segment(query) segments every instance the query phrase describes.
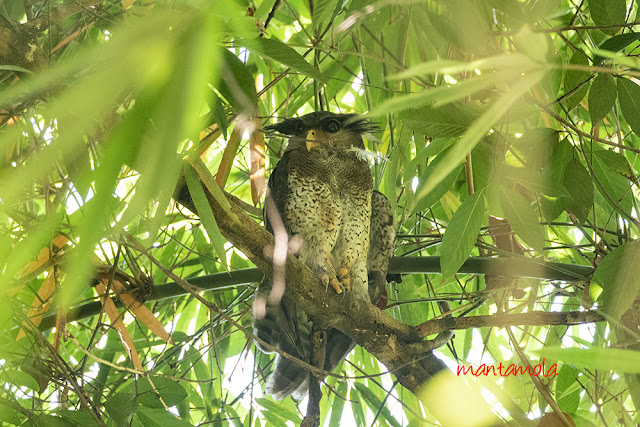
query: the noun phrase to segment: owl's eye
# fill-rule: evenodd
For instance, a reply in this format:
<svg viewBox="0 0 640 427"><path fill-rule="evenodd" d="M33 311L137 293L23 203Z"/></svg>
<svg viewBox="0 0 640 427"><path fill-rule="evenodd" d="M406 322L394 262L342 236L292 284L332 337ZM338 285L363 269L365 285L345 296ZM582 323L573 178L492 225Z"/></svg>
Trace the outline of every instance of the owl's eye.
<svg viewBox="0 0 640 427"><path fill-rule="evenodd" d="M295 126L295 132L298 136L299 135L305 132L305 127L302 121L298 121Z"/></svg>
<svg viewBox="0 0 640 427"><path fill-rule="evenodd" d="M328 119L330 120L326 120L323 124L323 129L325 132L334 133L339 131L341 127L341 124L338 120L334 119Z"/></svg>

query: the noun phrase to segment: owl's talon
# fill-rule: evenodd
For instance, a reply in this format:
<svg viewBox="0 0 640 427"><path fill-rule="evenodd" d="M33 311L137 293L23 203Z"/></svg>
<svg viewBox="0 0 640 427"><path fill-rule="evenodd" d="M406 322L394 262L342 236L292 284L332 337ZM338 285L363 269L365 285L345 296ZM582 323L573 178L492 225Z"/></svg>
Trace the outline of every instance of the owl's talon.
<svg viewBox="0 0 640 427"><path fill-rule="evenodd" d="M351 279L349 271L347 268L343 267L338 271L337 276L338 279L341 283L344 289L344 290L349 291L351 290Z"/></svg>
<svg viewBox="0 0 640 427"><path fill-rule="evenodd" d="M323 274L320 279L323 286L326 288L329 286L330 282L329 276L327 274Z"/></svg>
<svg viewBox="0 0 640 427"><path fill-rule="evenodd" d="M337 294L339 294L343 292L343 287L341 283L339 282L337 278L334 278L330 280L330 286L334 289Z"/></svg>

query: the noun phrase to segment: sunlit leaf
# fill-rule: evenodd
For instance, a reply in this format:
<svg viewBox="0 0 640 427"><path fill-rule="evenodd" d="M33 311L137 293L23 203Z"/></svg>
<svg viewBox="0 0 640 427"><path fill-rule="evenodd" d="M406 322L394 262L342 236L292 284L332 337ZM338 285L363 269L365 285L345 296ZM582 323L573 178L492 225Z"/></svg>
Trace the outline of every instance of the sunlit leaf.
<svg viewBox="0 0 640 427"><path fill-rule="evenodd" d="M593 20L598 26L605 27L620 25L624 24L627 10L626 1L624 0L589 0L588 3L589 11ZM614 35L619 31L619 27L615 27L613 28L600 28L603 32L610 35Z"/></svg>
<svg viewBox="0 0 640 427"><path fill-rule="evenodd" d="M383 405L383 401L382 401L368 388L363 384L357 382L353 385L359 390L360 394L364 399L369 407L376 412L380 411L380 416L391 425L395 427L400 427L401 425L393 416L387 407Z"/></svg>
<svg viewBox="0 0 640 427"><path fill-rule="evenodd" d="M542 355L551 357L565 363L569 363L578 367L606 371L610 370L621 373L640 373L640 353L631 350L627 350L607 348L592 348L588 349L576 348L552 348L548 347L539 351Z"/></svg>
<svg viewBox="0 0 640 427"><path fill-rule="evenodd" d="M425 107L409 111L403 118L403 123L412 130L431 137L453 137L462 135L479 116L481 112L477 104L462 104L454 103L437 107Z"/></svg>
<svg viewBox="0 0 640 427"><path fill-rule="evenodd" d="M276 39L262 38L246 39L237 41L241 46L245 47L251 51L256 53L265 58L273 60L302 73L319 81L323 82L327 81L324 75L316 68L308 62L297 52L292 48Z"/></svg>
<svg viewBox="0 0 640 427"><path fill-rule="evenodd" d="M617 85L620 107L627 122L636 135L640 135L640 86L636 83L630 80L623 78L618 78Z"/></svg>
<svg viewBox="0 0 640 427"><path fill-rule="evenodd" d="M508 110L511 105L519 98L537 84L542 75L541 73L535 73L517 84L508 92L504 94L499 98L470 125L461 138L446 155L442 162L434 171L431 180L420 188L416 195L416 200L420 199L433 190L437 184L445 178L452 170L456 168L459 164L474 147L478 144L480 140L491 128Z"/></svg>
<svg viewBox="0 0 640 427"><path fill-rule="evenodd" d="M537 214L534 210L529 200L520 193L506 186L501 186L501 206L506 218L516 234L536 251L541 251L544 244L544 231L541 225Z"/></svg>
<svg viewBox="0 0 640 427"><path fill-rule="evenodd" d="M589 82L590 74L587 70L570 68L566 70L563 82L564 91L563 102L567 110L570 110L580 103L589 90ZM569 65L573 66L584 67L586 68L589 64L589 60L585 54L580 51L575 51L571 57Z"/></svg>
<svg viewBox="0 0 640 427"><path fill-rule="evenodd" d="M608 51L613 52L617 52L623 49L632 43L640 39L640 33L634 32L629 32L631 33L620 34L613 37L604 41L599 47L600 50ZM596 55L594 58L594 65L599 65L605 58L601 56Z"/></svg>
<svg viewBox="0 0 640 427"><path fill-rule="evenodd" d="M615 249L603 259L596 270L592 279L592 283L598 284L602 289L599 299L603 311L617 320L629 309L640 292L640 263L637 262L640 257L640 242L635 241L623 245Z"/></svg>
<svg viewBox="0 0 640 427"><path fill-rule="evenodd" d="M192 424L184 420L179 419L176 415L165 409L160 409L148 408L143 406L136 412L135 417L143 426L156 427L161 427L169 425L179 427L190 427Z"/></svg>
<svg viewBox="0 0 640 427"><path fill-rule="evenodd" d="M574 158L566 165L564 180L564 185L567 191L567 200L566 198L567 207L581 222L584 221L593 204L594 196L593 182L589 173L583 165Z"/></svg>
<svg viewBox="0 0 640 427"><path fill-rule="evenodd" d="M440 262L443 276L446 278L456 273L469 256L474 246L481 228L485 215L485 207L484 188L465 199L452 218L448 225L443 237Z"/></svg>
<svg viewBox="0 0 640 427"><path fill-rule="evenodd" d="M591 86L588 99L589 105L589 110L592 123L594 124L605 118L605 117L611 110L617 98L616 86L613 78L610 74L604 73L600 73L594 80Z"/></svg>
<svg viewBox="0 0 640 427"><path fill-rule="evenodd" d="M220 232L213 213L199 179L194 169L189 165L185 164L184 171L189 191L200 218L218 257L222 265L226 266L226 251L224 247L224 238Z"/></svg>

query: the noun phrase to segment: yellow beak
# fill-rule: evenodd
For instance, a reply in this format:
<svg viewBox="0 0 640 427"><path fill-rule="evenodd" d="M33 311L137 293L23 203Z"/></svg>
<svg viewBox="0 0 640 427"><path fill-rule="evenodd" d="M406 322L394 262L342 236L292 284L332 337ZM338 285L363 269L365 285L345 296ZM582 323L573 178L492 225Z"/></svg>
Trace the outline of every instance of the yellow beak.
<svg viewBox="0 0 640 427"><path fill-rule="evenodd" d="M319 148L322 144L316 140L316 131L312 130L311 130L307 132L306 137L306 147L308 151L312 151L310 150L314 148Z"/></svg>

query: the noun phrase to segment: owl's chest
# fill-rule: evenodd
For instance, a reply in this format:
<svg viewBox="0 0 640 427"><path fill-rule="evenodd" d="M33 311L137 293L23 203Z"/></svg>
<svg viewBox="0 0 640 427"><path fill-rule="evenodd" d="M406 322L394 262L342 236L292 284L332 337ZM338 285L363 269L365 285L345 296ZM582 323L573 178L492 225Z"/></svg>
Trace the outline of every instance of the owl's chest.
<svg viewBox="0 0 640 427"><path fill-rule="evenodd" d="M285 221L294 228L300 226L304 227L306 222L313 223L327 229L338 227L343 223L353 214L367 214L370 210L370 196L372 189L372 181L369 168L367 163L358 159L342 159L330 156L316 158L304 164L298 164L289 171L288 182L289 193L285 205Z"/></svg>
<svg viewBox="0 0 640 427"><path fill-rule="evenodd" d="M303 162L294 162L290 172L289 185L293 188L301 188L308 189L319 196L323 194L329 194L336 198L353 197L361 193L369 193L372 189L372 181L369 167L367 162L358 158L352 153L339 153L333 154L320 151L316 154L307 156Z"/></svg>

